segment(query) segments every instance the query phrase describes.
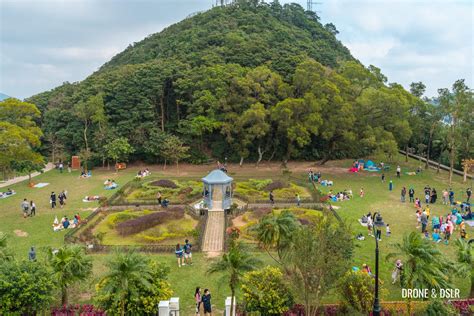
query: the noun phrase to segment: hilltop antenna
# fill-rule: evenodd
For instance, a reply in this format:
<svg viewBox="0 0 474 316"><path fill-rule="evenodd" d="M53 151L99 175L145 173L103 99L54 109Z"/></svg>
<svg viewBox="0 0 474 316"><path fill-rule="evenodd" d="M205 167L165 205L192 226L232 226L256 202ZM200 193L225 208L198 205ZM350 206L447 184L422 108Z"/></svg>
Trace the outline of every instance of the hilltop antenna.
<svg viewBox="0 0 474 316"><path fill-rule="evenodd" d="M311 0L307 0L307 11L311 11L315 13L320 13L320 11L313 10L313 6L319 5L323 3L321 2L316 2Z"/></svg>

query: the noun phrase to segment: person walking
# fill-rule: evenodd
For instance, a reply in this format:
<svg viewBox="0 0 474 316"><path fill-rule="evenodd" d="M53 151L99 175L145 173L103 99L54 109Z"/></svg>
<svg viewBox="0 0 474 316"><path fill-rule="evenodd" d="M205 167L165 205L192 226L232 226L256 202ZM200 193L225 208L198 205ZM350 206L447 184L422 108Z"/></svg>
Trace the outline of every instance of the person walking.
<svg viewBox="0 0 474 316"><path fill-rule="evenodd" d="M202 300L201 295L201 291L200 287L196 287L194 298L195 300L196 311L196 315L200 315L200 308Z"/></svg>
<svg viewBox="0 0 474 316"><path fill-rule="evenodd" d="M392 191L393 189L393 184L392 180L390 180L389 185L389 191Z"/></svg>
<svg viewBox="0 0 474 316"><path fill-rule="evenodd" d="M60 173L63 173L64 166L62 162L62 160L59 164L59 169Z"/></svg>
<svg viewBox="0 0 474 316"><path fill-rule="evenodd" d="M297 193L295 196L297 206L300 206L301 202L301 199L299 194Z"/></svg>
<svg viewBox="0 0 474 316"><path fill-rule="evenodd" d="M409 190L409 200L412 204L414 201L414 195L415 191L412 186Z"/></svg>
<svg viewBox="0 0 474 316"><path fill-rule="evenodd" d="M272 206L274 205L274 198L273 191L270 191L269 195L269 199Z"/></svg>
<svg viewBox="0 0 474 316"><path fill-rule="evenodd" d="M176 246L175 250L175 254L177 259L178 265L178 267L181 267L182 263L184 266L183 261L183 249L180 245L179 242Z"/></svg>
<svg viewBox="0 0 474 316"><path fill-rule="evenodd" d="M202 300L204 311L204 315L207 316L207 315L211 316L212 314L211 294L208 289L206 289L204 290L204 295L202 296Z"/></svg>
<svg viewBox="0 0 474 316"><path fill-rule="evenodd" d="M30 215L31 217L36 215L36 205L31 199L30 204Z"/></svg>
<svg viewBox="0 0 474 316"><path fill-rule="evenodd" d="M25 198L21 204L21 209L23 213L23 217L26 218L29 214L29 204L26 198Z"/></svg>
<svg viewBox="0 0 474 316"><path fill-rule="evenodd" d="M51 207L53 210L56 206L56 195L54 191L53 191L50 196L50 201Z"/></svg>
<svg viewBox="0 0 474 316"><path fill-rule="evenodd" d="M397 280L401 278L402 271L403 269L403 265L401 260L399 259L396 261L395 268L392 273L392 284L395 284Z"/></svg>
<svg viewBox="0 0 474 316"><path fill-rule="evenodd" d="M447 189L445 189L442 191L442 195L443 205L447 205L448 203L448 198L449 194Z"/></svg>
<svg viewBox="0 0 474 316"><path fill-rule="evenodd" d="M466 189L466 195L467 199L466 197L466 202L468 202L469 204L472 193L472 190L470 187Z"/></svg>
<svg viewBox="0 0 474 316"><path fill-rule="evenodd" d="M435 188L433 188L431 192L431 204L435 204L437 199L437 192Z"/></svg>
<svg viewBox="0 0 474 316"><path fill-rule="evenodd" d="M421 213L420 222L421 220L422 230L423 235L426 231L427 226L428 222L428 217L426 211L424 211Z"/></svg>
<svg viewBox="0 0 474 316"><path fill-rule="evenodd" d="M381 181L384 182L385 182L385 175L383 172L381 176Z"/></svg>
<svg viewBox="0 0 474 316"><path fill-rule="evenodd" d="M186 239L183 247L184 255L184 261L183 265L189 264L187 265L192 265L192 253L191 251L192 245L190 244L188 239Z"/></svg>
<svg viewBox="0 0 474 316"><path fill-rule="evenodd" d="M398 165L396 170L397 178L400 178L401 172L401 167Z"/></svg>
<svg viewBox="0 0 474 316"><path fill-rule="evenodd" d="M453 205L454 203L454 192L452 188L450 188L449 191L449 199L450 205Z"/></svg>
<svg viewBox="0 0 474 316"><path fill-rule="evenodd" d="M406 187L403 187L401 191L401 202L405 202L406 200L406 196L407 190L406 192Z"/></svg>
<svg viewBox="0 0 474 316"><path fill-rule="evenodd" d="M63 207L66 203L65 204L66 196L64 190L58 195L58 196L60 207L60 208L64 208Z"/></svg>

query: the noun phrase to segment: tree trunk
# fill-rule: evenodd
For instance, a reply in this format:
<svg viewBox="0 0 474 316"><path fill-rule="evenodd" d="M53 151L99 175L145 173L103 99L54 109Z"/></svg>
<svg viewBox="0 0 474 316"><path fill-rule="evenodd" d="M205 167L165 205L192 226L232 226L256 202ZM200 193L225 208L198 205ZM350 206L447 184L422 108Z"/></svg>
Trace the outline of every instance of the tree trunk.
<svg viewBox="0 0 474 316"><path fill-rule="evenodd" d="M179 160L176 160L176 163L177 173L179 176Z"/></svg>
<svg viewBox="0 0 474 316"><path fill-rule="evenodd" d="M161 129L162 131L166 130L164 128L165 119L164 102L164 96L163 94L160 98L161 117Z"/></svg>
<svg viewBox="0 0 474 316"><path fill-rule="evenodd" d="M441 173L440 172L441 159L441 155L438 161L437 170L437 174Z"/></svg>
<svg viewBox="0 0 474 316"><path fill-rule="evenodd" d="M107 160L107 170L110 170L110 162L111 161Z"/></svg>
<svg viewBox="0 0 474 316"><path fill-rule="evenodd" d="M325 155L325 156L322 161L317 164L320 165L321 165L321 166L325 164L326 162L330 160L329 155Z"/></svg>
<svg viewBox="0 0 474 316"><path fill-rule="evenodd" d="M405 147L405 162L408 162L408 143Z"/></svg>
<svg viewBox="0 0 474 316"><path fill-rule="evenodd" d="M258 159L256 165L257 169L260 163L263 158L263 155L265 151L263 151L261 150L261 146L259 145L257 149L258 151Z"/></svg>
<svg viewBox="0 0 474 316"><path fill-rule="evenodd" d="M68 301L68 296L67 289L68 288L64 287L62 289L62 295L61 299L63 307L65 305L67 305Z"/></svg>
<svg viewBox="0 0 474 316"><path fill-rule="evenodd" d="M239 166L242 167L244 159L244 158L242 155L240 158Z"/></svg>
<svg viewBox="0 0 474 316"><path fill-rule="evenodd" d="M163 169L164 171L166 169L166 165L167 161L165 158L164 162Z"/></svg>
<svg viewBox="0 0 474 316"><path fill-rule="evenodd" d="M272 153L267 161L270 162L273 158L276 153L276 149L277 150L275 147Z"/></svg>
<svg viewBox="0 0 474 316"><path fill-rule="evenodd" d="M232 286L231 291L231 301L230 312L230 316L233 316L234 315L233 311L234 313L235 302L234 304L235 290Z"/></svg>
<svg viewBox="0 0 474 316"><path fill-rule="evenodd" d="M28 173L29 181L30 186L32 183L31 171L29 171Z"/></svg>

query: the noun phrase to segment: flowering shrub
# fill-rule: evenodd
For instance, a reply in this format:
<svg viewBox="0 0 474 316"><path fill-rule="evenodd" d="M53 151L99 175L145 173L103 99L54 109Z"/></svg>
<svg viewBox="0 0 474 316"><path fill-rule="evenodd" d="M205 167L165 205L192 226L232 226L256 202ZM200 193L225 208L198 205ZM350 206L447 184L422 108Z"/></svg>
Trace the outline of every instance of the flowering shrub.
<svg viewBox="0 0 474 316"><path fill-rule="evenodd" d="M169 188L174 188L172 189L178 188L178 187L175 182L166 179L162 179L162 180L155 181L151 183L150 184L150 185L155 186Z"/></svg>
<svg viewBox="0 0 474 316"><path fill-rule="evenodd" d="M184 208L174 207L166 211L162 211L143 216L133 219L128 220L118 224L116 228L120 235L124 236L134 234L145 230L162 223L168 220L175 219L179 219L184 217Z"/></svg>
<svg viewBox="0 0 474 316"><path fill-rule="evenodd" d="M235 227L228 227L226 230L226 234L232 239L237 239L239 237L241 233L239 228Z"/></svg>
<svg viewBox="0 0 474 316"><path fill-rule="evenodd" d="M93 305L87 304L82 305L76 304L71 304L69 305L64 305L60 307L55 307L51 309L51 315L54 316L77 316L75 315L82 316L105 316L107 313L97 308Z"/></svg>

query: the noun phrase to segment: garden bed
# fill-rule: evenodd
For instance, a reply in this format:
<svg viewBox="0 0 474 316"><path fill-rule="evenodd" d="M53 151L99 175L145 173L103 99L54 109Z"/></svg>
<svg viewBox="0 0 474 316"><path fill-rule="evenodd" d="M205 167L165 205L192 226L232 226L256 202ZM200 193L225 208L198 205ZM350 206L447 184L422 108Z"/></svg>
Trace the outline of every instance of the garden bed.
<svg viewBox="0 0 474 316"><path fill-rule="evenodd" d="M250 179L247 181L236 182L234 190L234 196L247 202L252 203L268 202L270 191L273 191L274 200L277 202L294 202L296 194L299 194L301 202L312 202L312 196L309 190L305 187L296 184L292 182L276 181L269 179Z"/></svg>

